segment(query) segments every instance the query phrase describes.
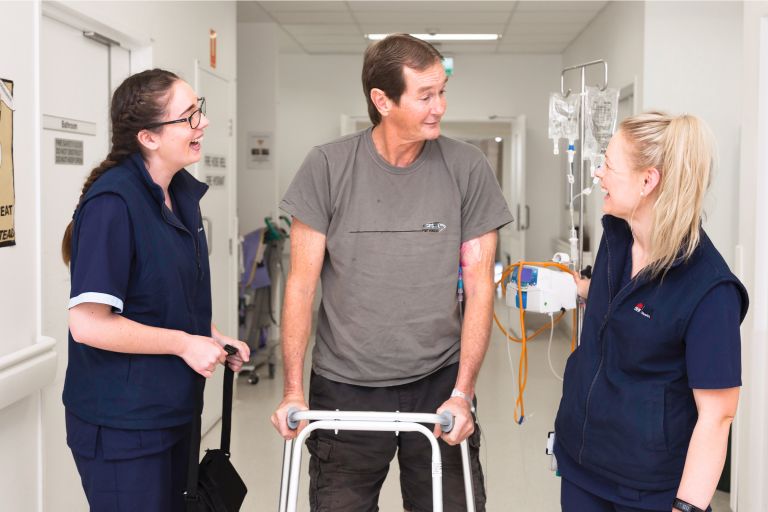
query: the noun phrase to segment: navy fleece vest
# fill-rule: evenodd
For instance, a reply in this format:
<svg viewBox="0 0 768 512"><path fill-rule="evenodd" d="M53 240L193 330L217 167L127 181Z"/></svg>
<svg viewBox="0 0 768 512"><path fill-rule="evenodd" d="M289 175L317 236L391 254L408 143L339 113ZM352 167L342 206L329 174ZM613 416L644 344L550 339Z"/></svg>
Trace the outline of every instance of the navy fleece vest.
<svg viewBox="0 0 768 512"><path fill-rule="evenodd" d="M620 289L623 267L630 254L632 237L626 222L606 215L603 219L604 232L591 281L580 346L568 359L564 376L563 395L556 420L556 438L572 458L586 468L616 483L637 489L666 490L677 486L681 478L688 446L697 418L697 411L687 379L684 337L691 316L706 293L720 282L733 282L742 294L742 321L746 313L748 301L746 290L732 273L702 229L699 247L688 261L677 260L662 279L649 280L642 274Z"/></svg>
<svg viewBox="0 0 768 512"><path fill-rule="evenodd" d="M175 215L165 208L163 191L151 178L140 155L135 153L101 176L92 186L83 199L82 205L104 193L119 195L127 206L135 249L122 316L148 326L180 330L191 334L211 336L211 292L207 245L199 207L200 200L208 187L183 170L175 175L169 187L178 209ZM69 359L63 396L64 404L70 412L90 423L125 429L152 429L172 427L192 421L202 379L179 356L127 354L106 351L75 342L69 333ZM73 272L78 262L78 230L81 207L75 212L71 268Z"/></svg>

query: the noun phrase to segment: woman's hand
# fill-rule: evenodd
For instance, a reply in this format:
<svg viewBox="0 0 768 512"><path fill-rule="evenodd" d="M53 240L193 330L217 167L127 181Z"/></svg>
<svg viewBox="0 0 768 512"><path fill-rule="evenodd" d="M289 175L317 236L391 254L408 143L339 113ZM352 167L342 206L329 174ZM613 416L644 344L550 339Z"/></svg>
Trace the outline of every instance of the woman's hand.
<svg viewBox="0 0 768 512"><path fill-rule="evenodd" d="M572 275L577 286L577 293L580 298L586 299L588 295L589 288L591 280L587 278L581 276L578 271L573 271Z"/></svg>
<svg viewBox="0 0 768 512"><path fill-rule="evenodd" d="M220 333L214 324L211 324L211 330L213 338L218 342L220 346L229 345L237 349L237 353L227 357L226 360L229 368L236 372L240 370L245 362L249 361L250 355L250 349L245 342L229 337Z"/></svg>
<svg viewBox="0 0 768 512"><path fill-rule="evenodd" d="M221 345L212 338L203 336L191 335L186 335L188 336L179 355L193 370L206 378L210 378L219 364L224 364L228 355L223 349Z"/></svg>

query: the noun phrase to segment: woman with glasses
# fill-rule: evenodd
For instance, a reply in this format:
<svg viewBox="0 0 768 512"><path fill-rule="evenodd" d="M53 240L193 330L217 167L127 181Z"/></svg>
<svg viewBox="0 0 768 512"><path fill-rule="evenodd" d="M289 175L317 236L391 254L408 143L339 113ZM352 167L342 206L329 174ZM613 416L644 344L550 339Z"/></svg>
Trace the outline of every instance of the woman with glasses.
<svg viewBox="0 0 768 512"><path fill-rule="evenodd" d="M69 357L63 396L66 413L67 437L92 511L184 511L184 497L192 427L199 418L199 403L204 382L222 363L237 371L249 357L248 345L220 334L211 322L211 297L208 252L199 203L207 188L183 168L200 160L203 135L208 124L204 102L187 83L168 71L155 69L131 76L116 89L111 103L112 147L106 158L86 179L75 212L62 241L63 260L71 267L71 292L69 306ZM233 345L239 352L228 357L223 345Z"/></svg>

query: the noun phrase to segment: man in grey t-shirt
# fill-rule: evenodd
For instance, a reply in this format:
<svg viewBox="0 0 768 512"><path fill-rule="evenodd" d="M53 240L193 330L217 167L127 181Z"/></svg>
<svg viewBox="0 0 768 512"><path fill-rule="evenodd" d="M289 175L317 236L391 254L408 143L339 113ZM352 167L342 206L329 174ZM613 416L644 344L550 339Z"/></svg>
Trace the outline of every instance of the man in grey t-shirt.
<svg viewBox="0 0 768 512"><path fill-rule="evenodd" d="M312 359L309 404L314 409L366 410L439 413L449 409L456 419L453 431L442 435L445 510L465 509L459 449L456 445L469 437L477 511L485 510L485 496L479 458L479 432L472 414L475 381L489 342L493 300L493 267L498 228L513 220L495 178L483 154L473 146L440 136L440 121L445 111L445 76L439 52L426 42L399 33L374 44L366 51L363 68L363 83L373 128L312 148L279 206L294 218L291 236L291 269L286 285L282 335L285 372L284 398L271 420L286 440L297 435L286 427L286 412L293 407L307 409L303 388L303 363L311 327L312 307L318 276L322 281L322 298ZM376 510L379 491L395 453L399 459L404 510L431 510L430 445L417 433L314 432L307 442L310 453L310 502L312 510L355 511Z"/></svg>

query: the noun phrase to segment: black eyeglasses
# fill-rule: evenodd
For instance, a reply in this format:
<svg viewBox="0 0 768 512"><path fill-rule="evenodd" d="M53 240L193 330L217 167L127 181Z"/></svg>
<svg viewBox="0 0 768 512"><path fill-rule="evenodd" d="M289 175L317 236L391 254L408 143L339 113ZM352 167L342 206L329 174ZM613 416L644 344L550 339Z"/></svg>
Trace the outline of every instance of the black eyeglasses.
<svg viewBox="0 0 768 512"><path fill-rule="evenodd" d="M188 122L191 129L195 129L201 124L202 116L206 114L206 102L204 97L202 97L198 99L200 105L190 116L170 121L152 123L146 126L145 129L151 129L166 125Z"/></svg>

